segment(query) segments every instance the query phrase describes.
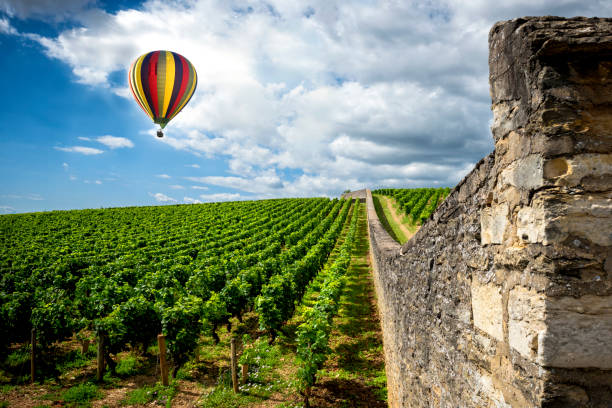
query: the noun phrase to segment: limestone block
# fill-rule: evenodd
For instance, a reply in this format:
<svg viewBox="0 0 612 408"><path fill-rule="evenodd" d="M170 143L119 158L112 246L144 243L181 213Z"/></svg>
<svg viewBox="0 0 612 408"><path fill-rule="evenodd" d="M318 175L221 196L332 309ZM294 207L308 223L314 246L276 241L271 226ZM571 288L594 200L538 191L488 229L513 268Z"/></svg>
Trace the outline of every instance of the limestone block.
<svg viewBox="0 0 612 408"><path fill-rule="evenodd" d="M521 191L514 187L510 186L501 191L496 191L493 195L495 202L504 203L508 204L509 208L513 208L520 203L521 199Z"/></svg>
<svg viewBox="0 0 612 408"><path fill-rule="evenodd" d="M524 207L519 210L517 217L517 235L521 241L529 243L540 243L544 241L545 237L545 213L541 205L536 207Z"/></svg>
<svg viewBox="0 0 612 408"><path fill-rule="evenodd" d="M481 245L492 244L502 244L504 233L508 224L508 214L509 210L507 204L503 204L485 208L481 211Z"/></svg>
<svg viewBox="0 0 612 408"><path fill-rule="evenodd" d="M538 344L538 364L549 367L582 368L588 367L606 369L612 369L612 296L603 296L587 295L577 299L572 297L552 298L546 299L546 317L545 322L546 328L540 336Z"/></svg>
<svg viewBox="0 0 612 408"><path fill-rule="evenodd" d="M471 287L472 307L474 326L488 334L499 341L503 340L503 328L502 326L503 312L501 289L495 285L487 284L482 285L474 280Z"/></svg>
<svg viewBox="0 0 612 408"><path fill-rule="evenodd" d="M510 346L526 358L533 361L537 356L538 338L545 328L545 300L544 295L533 290L529 290L523 287L516 287L509 292L508 311L508 318L509 342Z"/></svg>
<svg viewBox="0 0 612 408"><path fill-rule="evenodd" d="M539 155L531 155L515 161L502 171L500 177L501 187L510 185L520 189L529 190L540 187L544 184L543 171L543 158Z"/></svg>

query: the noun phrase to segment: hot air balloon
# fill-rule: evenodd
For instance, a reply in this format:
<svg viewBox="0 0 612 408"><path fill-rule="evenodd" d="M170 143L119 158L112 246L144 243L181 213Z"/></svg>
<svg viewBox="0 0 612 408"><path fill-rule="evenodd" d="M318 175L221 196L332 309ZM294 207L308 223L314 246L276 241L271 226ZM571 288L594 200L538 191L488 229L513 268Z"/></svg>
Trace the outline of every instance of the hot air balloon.
<svg viewBox="0 0 612 408"><path fill-rule="evenodd" d="M155 123L161 125L156 136L163 137L162 129L177 115L190 100L196 88L197 82L197 76L195 68L186 58L174 51L153 51L142 55L133 62L129 70L128 78L131 91L138 104Z"/></svg>

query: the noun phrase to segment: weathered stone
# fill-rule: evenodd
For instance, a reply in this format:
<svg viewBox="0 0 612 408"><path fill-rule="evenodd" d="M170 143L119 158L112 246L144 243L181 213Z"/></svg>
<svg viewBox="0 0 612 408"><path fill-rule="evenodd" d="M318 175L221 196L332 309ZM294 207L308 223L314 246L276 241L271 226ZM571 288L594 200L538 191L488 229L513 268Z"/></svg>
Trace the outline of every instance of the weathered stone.
<svg viewBox="0 0 612 408"><path fill-rule="evenodd" d="M558 158L545 162L545 177L551 179L556 178L555 184L570 187L581 185L584 178L604 178L612 176L612 153L608 154L584 154L578 155L568 158Z"/></svg>
<svg viewBox="0 0 612 408"><path fill-rule="evenodd" d="M517 235L521 241L531 243L542 243L545 238L545 216L544 209L541 207L524 207L519 210L517 216Z"/></svg>
<svg viewBox="0 0 612 408"><path fill-rule="evenodd" d="M546 309L545 330L539 340L538 364L549 367L568 367L572 368L581 367L595 367L605 369L612 369L612 296L598 296L588 295L577 299L569 297L545 299Z"/></svg>
<svg viewBox="0 0 612 408"><path fill-rule="evenodd" d="M492 285L481 285L474 281L471 288L472 308L474 326L498 340L503 340L503 329L502 325L503 313L502 295L498 286Z"/></svg>
<svg viewBox="0 0 612 408"><path fill-rule="evenodd" d="M508 221L508 204L496 205L498 206L484 208L481 213L480 221L481 225L481 242L483 245L490 244L501 244L503 241L504 235Z"/></svg>
<svg viewBox="0 0 612 408"><path fill-rule="evenodd" d="M547 179L556 178L564 175L568 173L569 168L568 161L564 158L557 158L555 159L549 160L544 163L543 176Z"/></svg>
<svg viewBox="0 0 612 408"><path fill-rule="evenodd" d="M543 160L541 156L535 155L531 155L526 158L517 160L514 162L507 168L502 171L500 179L502 187L509 185L519 188L519 189L530 190L538 188L542 186L544 182L543 177Z"/></svg>
<svg viewBox="0 0 612 408"><path fill-rule="evenodd" d="M545 328L545 296L541 293L521 287L516 287L510 291L508 306L508 314L509 346L531 361L538 355L538 339Z"/></svg>
<svg viewBox="0 0 612 408"><path fill-rule="evenodd" d="M572 195L557 197L557 200L561 199L562 204L556 204L562 210L553 211L548 229L554 230L554 238L548 232L545 240L546 244L555 241L560 242L570 236L581 237L588 241L601 246L612 246L612 198L605 196L592 195Z"/></svg>

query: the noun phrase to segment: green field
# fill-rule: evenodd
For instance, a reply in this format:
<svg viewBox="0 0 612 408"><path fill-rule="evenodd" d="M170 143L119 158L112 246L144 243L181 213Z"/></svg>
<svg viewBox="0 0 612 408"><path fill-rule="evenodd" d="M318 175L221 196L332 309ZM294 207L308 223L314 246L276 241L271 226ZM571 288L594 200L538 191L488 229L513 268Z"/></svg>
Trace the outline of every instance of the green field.
<svg viewBox="0 0 612 408"><path fill-rule="evenodd" d="M313 387L331 351L328 346L353 253L359 211L351 201L314 198L149 207L138 207L5 215L0 217L0 382L7 384L6 392L0 392L0 400L14 401L14 385L29 383L29 339L33 329L36 338L35 379L49 386L43 400L86 405L105 396L104 389L116 388L135 375L147 375L153 379L136 393L127 392L122 404L136 404L152 400L150 395L165 395L165 402L181 397L177 390L192 380L215 395L224 393L224 386L210 388L210 383L222 381L230 336L239 339L240 347L249 350L262 342L287 341L286 325L293 317L305 293L311 293L314 278L323 297L308 310L306 322L294 332L292 358L286 369L295 371L293 380L275 388L293 402L297 391ZM157 334L165 335L173 382L167 390L157 389ZM104 338L101 357L106 360L106 372L99 387L94 385L96 348L100 338ZM243 390L245 404L270 397L270 393L255 396ZM207 372L202 361L218 366L216 373Z"/></svg>

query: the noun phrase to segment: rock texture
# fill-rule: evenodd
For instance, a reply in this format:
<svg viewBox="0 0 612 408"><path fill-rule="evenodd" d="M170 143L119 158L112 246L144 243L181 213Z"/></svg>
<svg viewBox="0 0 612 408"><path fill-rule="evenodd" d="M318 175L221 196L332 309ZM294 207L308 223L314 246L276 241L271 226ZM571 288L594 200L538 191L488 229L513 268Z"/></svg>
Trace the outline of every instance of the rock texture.
<svg viewBox="0 0 612 408"><path fill-rule="evenodd" d="M492 128L495 147L454 190L423 227L402 247L390 238L377 219L370 193L367 200L370 238L375 268L375 281L382 321L390 407L612 407L612 19L600 19L543 17L516 19L494 25L490 32L490 84L494 122Z"/></svg>
<svg viewBox="0 0 612 408"><path fill-rule="evenodd" d="M365 203L366 197L366 189L361 189L363 190L358 190L347 193L342 194L340 198L347 199L351 198L354 199L359 199L360 202Z"/></svg>

